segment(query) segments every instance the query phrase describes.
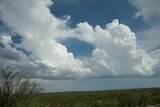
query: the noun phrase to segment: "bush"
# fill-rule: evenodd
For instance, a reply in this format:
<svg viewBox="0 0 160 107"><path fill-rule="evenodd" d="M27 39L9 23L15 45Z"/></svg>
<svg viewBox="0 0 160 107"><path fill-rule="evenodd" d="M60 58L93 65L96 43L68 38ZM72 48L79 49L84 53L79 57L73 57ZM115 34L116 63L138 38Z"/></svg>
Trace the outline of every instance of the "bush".
<svg viewBox="0 0 160 107"><path fill-rule="evenodd" d="M0 103L1 107L16 107L18 103L19 104L30 104L31 101L36 95L38 93L42 90L36 83L31 81L26 78L22 72L18 71L15 70L10 67L5 67L7 68L1 68L0 71Z"/></svg>
<svg viewBox="0 0 160 107"><path fill-rule="evenodd" d="M90 107L90 106L84 103L77 103L72 107Z"/></svg>
<svg viewBox="0 0 160 107"><path fill-rule="evenodd" d="M103 102L100 100L95 100L97 101L92 101L91 103L91 107L103 107Z"/></svg>
<svg viewBox="0 0 160 107"><path fill-rule="evenodd" d="M117 99L109 100L109 99L105 101L105 107L118 107L118 106L120 103Z"/></svg>

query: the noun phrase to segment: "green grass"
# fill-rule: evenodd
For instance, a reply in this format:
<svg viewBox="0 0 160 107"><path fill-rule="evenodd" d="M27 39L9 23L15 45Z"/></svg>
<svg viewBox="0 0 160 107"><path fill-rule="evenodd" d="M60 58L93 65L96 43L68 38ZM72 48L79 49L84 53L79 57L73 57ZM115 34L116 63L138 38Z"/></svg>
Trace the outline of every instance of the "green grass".
<svg viewBox="0 0 160 107"><path fill-rule="evenodd" d="M67 92L49 93L45 93L39 94L38 98L44 105L48 105L48 107L123 107L127 105L130 107L134 107L137 106L141 107L145 107L148 105L160 104L160 89L158 88L153 88L151 89L138 89L122 90L104 91L97 91L79 92Z"/></svg>

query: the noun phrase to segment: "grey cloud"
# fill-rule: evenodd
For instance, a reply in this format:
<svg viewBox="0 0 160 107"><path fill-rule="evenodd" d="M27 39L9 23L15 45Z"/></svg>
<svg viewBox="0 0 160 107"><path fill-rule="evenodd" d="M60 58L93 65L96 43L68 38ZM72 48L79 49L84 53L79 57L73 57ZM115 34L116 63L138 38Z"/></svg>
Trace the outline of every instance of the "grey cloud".
<svg viewBox="0 0 160 107"><path fill-rule="evenodd" d="M11 50L7 49L0 48L0 57L5 58L11 60L16 60L16 61L21 59L20 55L17 53Z"/></svg>
<svg viewBox="0 0 160 107"><path fill-rule="evenodd" d="M158 24L157 26L153 26L153 27L146 29L148 30L141 31L137 33L138 37L138 43L140 47L148 51L149 52L153 51L159 48L160 48L160 27Z"/></svg>
<svg viewBox="0 0 160 107"><path fill-rule="evenodd" d="M157 22L157 20L159 24L160 22L160 11L159 13L160 9L160 0L130 0L133 5L137 8L137 13L136 11L135 17L142 17L144 21L151 22L153 23L153 21L155 25Z"/></svg>

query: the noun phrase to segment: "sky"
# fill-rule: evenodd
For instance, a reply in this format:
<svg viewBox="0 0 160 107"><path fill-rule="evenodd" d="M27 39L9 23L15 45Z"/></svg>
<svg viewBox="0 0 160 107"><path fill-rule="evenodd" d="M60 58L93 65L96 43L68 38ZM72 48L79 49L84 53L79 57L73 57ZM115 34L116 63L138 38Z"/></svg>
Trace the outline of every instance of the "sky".
<svg viewBox="0 0 160 107"><path fill-rule="evenodd" d="M38 82L44 88L46 92L61 91L74 91L118 89L134 88L155 87L159 87L160 85L160 27L160 0L84 0L0 0L0 67L13 66L14 68L24 72L29 78Z"/></svg>

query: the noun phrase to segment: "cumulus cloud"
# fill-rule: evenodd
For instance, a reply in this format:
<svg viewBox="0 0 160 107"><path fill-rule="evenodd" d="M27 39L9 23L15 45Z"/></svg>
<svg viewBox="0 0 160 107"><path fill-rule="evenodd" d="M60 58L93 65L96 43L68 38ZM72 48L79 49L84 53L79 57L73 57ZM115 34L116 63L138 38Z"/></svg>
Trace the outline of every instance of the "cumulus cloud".
<svg viewBox="0 0 160 107"><path fill-rule="evenodd" d="M54 3L50 0L0 0L0 6L1 16L0 18L7 26L11 28L16 32L22 37L22 41L19 45L11 41L11 36L0 36L1 43L5 45L5 49L1 49L0 54L0 60L1 66L9 64L15 66L20 69L23 70L31 76L44 78L51 79L56 79L79 78L88 77L115 76L123 76L144 75L148 76L154 74L153 67L156 63L157 65L157 60L153 59L147 54L145 50L138 48L136 41L136 37L134 33L126 25L120 24L117 19L106 25L106 28L102 28L98 25L94 28L86 22L77 24L77 28L71 28L67 25L69 18L63 19L54 16L54 14L50 13L49 7ZM68 38L78 38L78 39L91 44L96 48L93 52L91 58L87 58L83 61L74 58L74 55L70 52L68 52L67 48L61 44L56 41L58 40ZM23 49L27 50L30 54L28 55L24 52L18 49ZM14 43L14 47L10 45Z"/></svg>
<svg viewBox="0 0 160 107"><path fill-rule="evenodd" d="M91 72L89 68L84 68L82 62L79 60L74 58L73 54L68 52L65 46L61 45L61 44L56 42L54 39L62 37L66 35L66 34L70 35L70 32L66 23L67 23L67 19L65 20L60 19L51 14L49 8L53 3L51 0L2 0L0 5L1 15L1 20L7 25L14 29L23 39L22 38L22 43L17 45L18 48L26 49L27 51L31 52L30 58L35 62L39 64L45 65L50 67L50 70L46 69L46 71L48 70L45 75L59 76L60 77L64 75L67 77L74 77L76 78L83 77ZM30 63L29 60L28 63Z"/></svg>
<svg viewBox="0 0 160 107"><path fill-rule="evenodd" d="M92 69L94 75L98 76L115 75L121 76L140 75L151 75L154 73L152 69L152 68L157 62L157 61L151 58L144 50L140 49L137 46L135 33L131 32L130 28L122 24L119 24L118 20L113 20L113 22L106 25L106 26L107 27L102 29L99 25L94 28L85 22L86 23L81 23L77 25L79 27L74 30L79 34L79 39L80 39L89 43L93 44L96 48L97 49L93 50L92 56L94 56L89 60L85 60L86 65Z"/></svg>

